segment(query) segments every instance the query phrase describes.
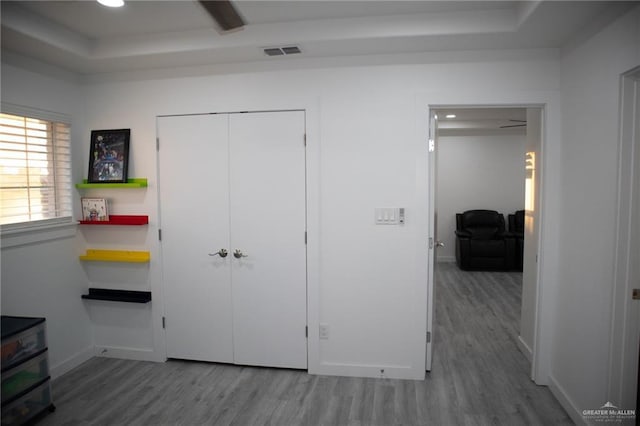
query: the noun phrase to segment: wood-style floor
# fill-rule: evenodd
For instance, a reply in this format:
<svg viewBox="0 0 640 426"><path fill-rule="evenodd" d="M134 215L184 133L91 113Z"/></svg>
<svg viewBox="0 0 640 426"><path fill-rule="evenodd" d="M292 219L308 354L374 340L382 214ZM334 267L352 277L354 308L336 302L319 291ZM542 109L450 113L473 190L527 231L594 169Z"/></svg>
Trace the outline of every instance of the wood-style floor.
<svg viewBox="0 0 640 426"><path fill-rule="evenodd" d="M384 425L554 425L573 424L547 388L536 386L529 378L529 363L516 347L520 314L521 273L461 272L452 264L442 263L437 270L435 345L433 368L424 381L313 376L300 371L248 367L181 361L157 363L98 358L93 359L53 382L53 397L57 410L41 420L40 425L256 425Z"/></svg>

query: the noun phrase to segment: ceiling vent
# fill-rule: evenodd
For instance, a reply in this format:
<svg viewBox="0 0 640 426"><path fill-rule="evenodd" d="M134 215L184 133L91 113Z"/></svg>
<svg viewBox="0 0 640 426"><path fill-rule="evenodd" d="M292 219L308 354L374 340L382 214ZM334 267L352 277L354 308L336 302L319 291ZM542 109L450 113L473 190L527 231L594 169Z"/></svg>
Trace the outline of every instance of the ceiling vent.
<svg viewBox="0 0 640 426"><path fill-rule="evenodd" d="M298 46L284 46L282 47L276 47L264 48L264 53L268 56L282 56L287 55L298 54L302 52Z"/></svg>

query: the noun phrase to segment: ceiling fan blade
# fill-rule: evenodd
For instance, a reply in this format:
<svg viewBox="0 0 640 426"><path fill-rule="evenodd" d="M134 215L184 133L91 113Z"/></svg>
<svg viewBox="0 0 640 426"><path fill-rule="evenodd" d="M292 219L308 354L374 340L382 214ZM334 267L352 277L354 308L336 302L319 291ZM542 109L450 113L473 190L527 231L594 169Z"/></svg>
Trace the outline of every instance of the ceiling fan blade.
<svg viewBox="0 0 640 426"><path fill-rule="evenodd" d="M523 124L519 124L509 125L499 126L499 128L505 128L522 127L526 127L527 120L511 119L509 119L510 122L522 123Z"/></svg>
<svg viewBox="0 0 640 426"><path fill-rule="evenodd" d="M234 6L229 0L199 0L199 2L207 11L218 24L223 31L227 31L243 27L245 23L243 19Z"/></svg>

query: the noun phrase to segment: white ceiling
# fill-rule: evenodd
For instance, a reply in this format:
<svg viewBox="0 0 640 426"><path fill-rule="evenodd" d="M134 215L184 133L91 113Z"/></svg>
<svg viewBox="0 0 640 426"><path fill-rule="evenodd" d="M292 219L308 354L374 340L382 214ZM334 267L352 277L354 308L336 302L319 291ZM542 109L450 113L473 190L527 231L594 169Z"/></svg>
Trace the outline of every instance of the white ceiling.
<svg viewBox="0 0 640 426"><path fill-rule="evenodd" d="M425 52L512 49L560 48L588 32L592 32L637 3L633 1L434 1L235 1L236 6L247 22L243 30L221 34L201 5L194 1L129 1L121 9L110 9L91 1L3 1L2 6L2 53L13 52L83 74L203 65L250 63L262 61L294 61L298 59ZM262 50L266 46L299 45L303 54L284 57L267 57Z"/></svg>

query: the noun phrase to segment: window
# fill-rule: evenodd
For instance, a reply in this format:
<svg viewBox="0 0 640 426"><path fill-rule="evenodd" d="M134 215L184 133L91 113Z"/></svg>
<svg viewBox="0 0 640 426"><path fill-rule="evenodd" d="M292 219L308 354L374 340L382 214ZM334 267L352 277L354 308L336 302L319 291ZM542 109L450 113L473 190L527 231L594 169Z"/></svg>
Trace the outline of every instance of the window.
<svg viewBox="0 0 640 426"><path fill-rule="evenodd" d="M0 225L31 225L44 220L43 224L60 221L70 222L72 213L72 194L70 128L68 123L0 112Z"/></svg>

